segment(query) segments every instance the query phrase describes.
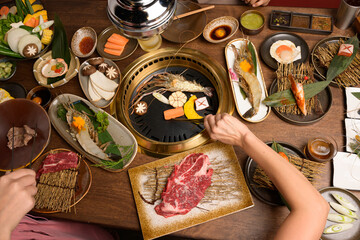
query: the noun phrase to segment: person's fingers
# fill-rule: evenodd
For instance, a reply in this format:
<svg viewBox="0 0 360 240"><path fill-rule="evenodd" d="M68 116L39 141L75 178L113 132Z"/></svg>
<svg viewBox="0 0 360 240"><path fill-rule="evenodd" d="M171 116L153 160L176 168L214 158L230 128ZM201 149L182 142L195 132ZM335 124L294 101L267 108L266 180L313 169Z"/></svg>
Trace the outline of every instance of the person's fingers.
<svg viewBox="0 0 360 240"><path fill-rule="evenodd" d="M212 127L214 116L215 115L210 114L206 116L204 120L204 125L209 134L210 134Z"/></svg>
<svg viewBox="0 0 360 240"><path fill-rule="evenodd" d="M15 179L14 180L22 177L28 175L33 176L35 178L36 173L35 172L34 170L28 169L21 169L17 170L13 172L8 174L7 177L11 179Z"/></svg>
<svg viewBox="0 0 360 240"><path fill-rule="evenodd" d="M268 0L257 0L259 1L254 1L256 2L252 3L252 7L266 6L268 2Z"/></svg>
<svg viewBox="0 0 360 240"><path fill-rule="evenodd" d="M30 186L35 186L36 184L35 176L29 175L25 175L19 178L14 180L15 181L21 186L25 186L23 187Z"/></svg>
<svg viewBox="0 0 360 240"><path fill-rule="evenodd" d="M27 188L26 186L26 190L31 196L35 196L35 195L37 192L37 187L35 186L28 186Z"/></svg>

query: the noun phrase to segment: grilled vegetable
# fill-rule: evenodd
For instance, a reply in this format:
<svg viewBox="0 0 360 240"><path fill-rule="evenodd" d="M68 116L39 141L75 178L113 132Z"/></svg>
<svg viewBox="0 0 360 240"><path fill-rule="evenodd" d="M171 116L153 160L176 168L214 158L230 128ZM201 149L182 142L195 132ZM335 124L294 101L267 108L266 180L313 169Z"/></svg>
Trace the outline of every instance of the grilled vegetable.
<svg viewBox="0 0 360 240"><path fill-rule="evenodd" d="M330 202L331 207L337 211L338 212L349 217L358 219L358 217L356 213L345 207L339 204L334 202Z"/></svg>
<svg viewBox="0 0 360 240"><path fill-rule="evenodd" d="M349 223L345 224L338 224L332 225L325 229L324 232L325 233L329 234L330 233L337 233L345 231L351 228L352 228L353 225Z"/></svg>
<svg viewBox="0 0 360 240"><path fill-rule="evenodd" d="M354 205L350 203L350 201L343 197L338 194L334 193L331 193L334 198L342 205L347 208L353 211L356 211L357 210L355 206Z"/></svg>
<svg viewBox="0 0 360 240"><path fill-rule="evenodd" d="M329 213L327 219L334 222L341 223L351 223L356 220L354 220L354 219L344 215L333 213Z"/></svg>

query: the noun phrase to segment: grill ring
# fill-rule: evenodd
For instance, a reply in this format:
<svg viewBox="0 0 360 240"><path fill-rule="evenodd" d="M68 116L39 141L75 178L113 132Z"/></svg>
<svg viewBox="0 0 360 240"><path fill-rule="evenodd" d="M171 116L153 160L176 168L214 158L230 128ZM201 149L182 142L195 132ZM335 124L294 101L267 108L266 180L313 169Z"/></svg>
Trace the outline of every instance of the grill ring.
<svg viewBox="0 0 360 240"><path fill-rule="evenodd" d="M207 143L210 139L206 131L202 129L199 133L184 140L171 142L167 141L157 140L141 133L135 125L129 110L131 100L140 84L150 76L158 72L162 72L166 69L172 72L174 68L183 69L187 68L204 76L210 81L214 91L214 95L217 95L218 103L217 113L227 113L232 114L234 110L234 105L231 92L231 88L226 71L218 62L201 52L193 49L184 48L181 50L174 48L163 48L146 54L137 59L133 62L124 70L125 74L120 86L120 89L116 97L111 106L111 113L127 127L133 134L138 142L140 152L154 156L166 156L192 149Z"/></svg>

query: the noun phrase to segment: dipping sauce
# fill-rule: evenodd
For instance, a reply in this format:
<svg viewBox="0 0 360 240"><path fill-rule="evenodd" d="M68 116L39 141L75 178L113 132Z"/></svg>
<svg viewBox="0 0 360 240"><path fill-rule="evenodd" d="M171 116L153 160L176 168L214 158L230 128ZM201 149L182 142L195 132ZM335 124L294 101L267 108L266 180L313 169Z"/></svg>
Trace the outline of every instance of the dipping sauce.
<svg viewBox="0 0 360 240"><path fill-rule="evenodd" d="M333 143L329 140L324 138L315 138L309 140L307 146L306 153L310 159L315 161L324 162L329 160L333 158L336 152L336 148Z"/></svg>
<svg viewBox="0 0 360 240"><path fill-rule="evenodd" d="M320 17L314 16L312 20L312 24L311 28L313 29L322 30L331 31L331 18L327 17Z"/></svg>
<svg viewBox="0 0 360 240"><path fill-rule="evenodd" d="M277 13L275 14L274 15L272 21L273 25L280 26L280 25L285 26L289 26L290 22L290 15L288 14Z"/></svg>
<svg viewBox="0 0 360 240"><path fill-rule="evenodd" d="M41 104L39 105L44 106L48 104L51 98L51 94L50 91L46 90L39 90L32 95L31 100L35 102L36 103Z"/></svg>
<svg viewBox="0 0 360 240"><path fill-rule="evenodd" d="M94 45L94 40L90 37L85 37L80 41L79 48L81 53L83 54L87 54L93 49Z"/></svg>
<svg viewBox="0 0 360 240"><path fill-rule="evenodd" d="M254 13L249 13L245 15L241 18L241 25L246 28L248 29L255 30L260 28L264 23L263 17L258 14Z"/></svg>
<svg viewBox="0 0 360 240"><path fill-rule="evenodd" d="M231 32L231 27L227 25L221 25L212 30L210 34L210 38L214 40L220 40L226 38Z"/></svg>
<svg viewBox="0 0 360 240"><path fill-rule="evenodd" d="M309 28L310 22L310 18L309 16L305 16L293 15L291 25L292 27L305 28Z"/></svg>

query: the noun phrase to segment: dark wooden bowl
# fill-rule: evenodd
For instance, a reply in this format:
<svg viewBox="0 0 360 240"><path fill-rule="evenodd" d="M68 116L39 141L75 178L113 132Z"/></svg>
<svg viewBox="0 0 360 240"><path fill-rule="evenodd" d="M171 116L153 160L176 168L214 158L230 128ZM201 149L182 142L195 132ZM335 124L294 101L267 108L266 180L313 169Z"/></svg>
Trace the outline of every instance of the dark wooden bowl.
<svg viewBox="0 0 360 240"><path fill-rule="evenodd" d="M41 106L30 100L22 99L13 99L0 104L0 151L1 155L0 162L0 171L9 171L11 168L16 169L25 167L32 161L38 158L44 150L49 142L51 131L51 127L49 118L45 110ZM30 140L27 146L20 147L14 149L13 165L11 167L12 150L7 147L7 133L12 126L21 127L26 124L37 132L34 146L34 139Z"/></svg>

